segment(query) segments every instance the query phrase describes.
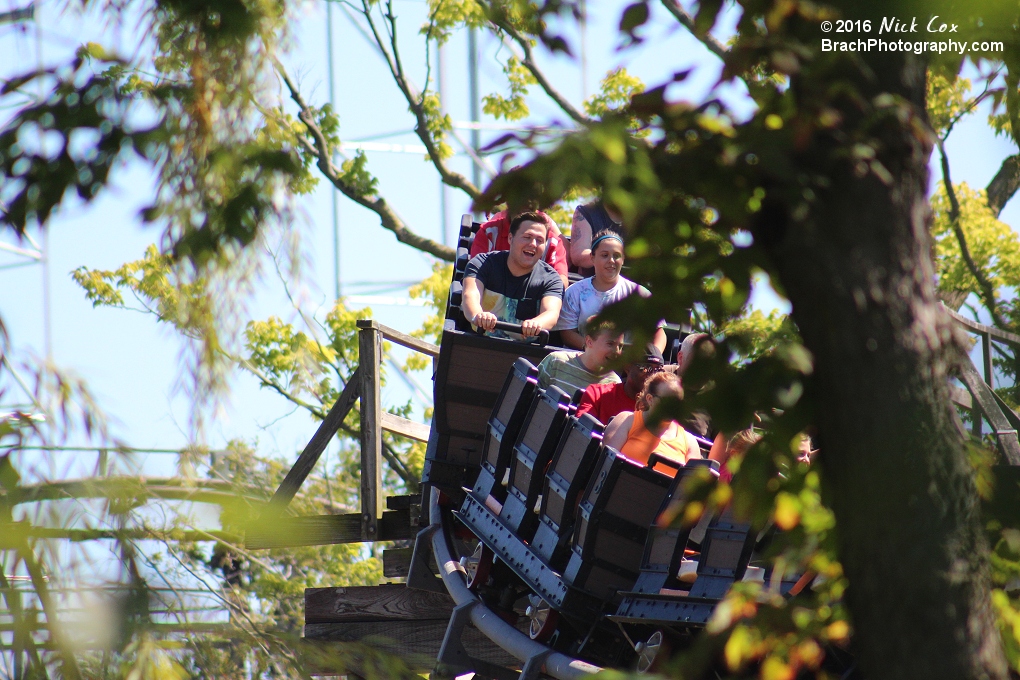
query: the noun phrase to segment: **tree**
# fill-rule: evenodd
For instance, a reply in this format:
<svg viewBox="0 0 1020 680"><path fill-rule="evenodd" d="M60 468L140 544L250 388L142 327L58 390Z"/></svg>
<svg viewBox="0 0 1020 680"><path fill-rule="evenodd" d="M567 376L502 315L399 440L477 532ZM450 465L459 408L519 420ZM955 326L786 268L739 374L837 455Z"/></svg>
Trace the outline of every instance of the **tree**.
<svg viewBox="0 0 1020 680"><path fill-rule="evenodd" d="M85 390L75 382L54 386L59 399L46 412L62 416L54 425L71 430L71 417L81 414L81 428L96 435L97 447L111 449L115 458L85 480L40 480L37 468L15 464L12 454L42 443L51 443L61 432L22 413L0 419L0 574L27 575L26 586L0 581L5 615L12 617L13 643L2 650L16 677L123 677L135 672L154 678L304 675L309 661L319 668L355 668L368 677L408 677L413 675L403 661L363 645L346 645L344 655L319 658L300 644L304 588L329 583L367 586L383 579L377 547L367 551L357 545L314 546L255 554L244 548L244 534L253 522L267 523L266 508L291 462L265 458L244 442L232 442L225 451L211 452L199 446L180 452L179 478L155 479L129 474L131 449L109 439L102 416ZM370 310L348 311L340 301L323 326L301 332L275 318L248 324L246 355L232 358L269 388L321 420L357 364L357 319L372 315ZM168 283L170 258L151 251L147 259L113 272L79 272L80 282L98 304L125 306L118 285L161 320L189 333L187 318L180 316L179 296L201 292L201 286L180 288ZM292 512L303 515L350 512L358 493L357 411L342 428L340 460L308 479L291 505ZM425 447L386 433L384 454L390 466L384 485L391 494L416 491ZM76 592L84 598L108 585L108 597L93 607L114 610L83 633L67 631L60 602L51 592ZM95 583L97 575L88 573L89 560L107 548L118 554L119 569L108 584ZM229 614L229 620L208 624L194 608L195 592ZM219 505L219 530L192 516L189 502ZM80 551L81 565L50 550L66 542L88 546ZM423 282L418 295L432 294L433 280ZM446 280L450 272L441 270L434 279ZM393 411L408 416L409 405ZM70 509L57 503L74 499ZM315 338L328 333L327 343ZM36 402L48 403L40 392Z"/></svg>
<svg viewBox="0 0 1020 680"><path fill-rule="evenodd" d="M775 678L818 667L820 651L807 642L844 639L847 629L834 603L844 592L866 676L1003 677L1006 668L992 608L986 542L978 521L976 489L946 385L961 350L937 304L930 252L937 247L941 293L975 292L992 315L1008 306L1009 264L970 244L989 218L945 175L946 203L931 239L926 222L927 161L933 145L971 105L954 94L963 56L822 52L818 24L839 18L875 22L892 10L873 3L820 5L763 1L737 3L737 34L728 47L710 34L723 4L702 2L695 16L672 0L662 0L664 9L724 61L724 80L736 80L755 101L752 115L737 115L719 97L693 104L669 100L667 83L647 89L618 72L607 77L603 92L579 110L560 94L538 64L537 45L564 50L568 43L544 19L576 9L569 3L432 3L425 35L440 39L459 26L489 27L507 46L508 96L489 97L488 111L510 119L522 115L526 88L537 85L577 127L552 141L540 133L503 139L534 154L523 169L503 175L484 192L445 165L449 121L433 91L412 84L399 52L393 4L363 3L358 10L410 109L419 137L444 181L487 205L540 192L545 205L599 189L636 230L627 252L637 277L652 284L657 296L610 313L629 323L655 321L676 306L698 306L713 326L740 330L753 275L764 270L791 302L800 339L788 332L772 334L770 351L748 350L747 334L727 335L688 380L711 384L689 405L707 407L725 430L746 426L755 411L782 409L734 481L734 497L759 519L770 516L801 540L804 558L834 578L810 615L738 597L782 633L794 629L794 644L775 634L765 652L755 647L741 609L716 621L712 631L734 673L763 658L762 673ZM200 339L205 366L222 356L208 305L208 265L232 261L280 211L266 197L274 188L307 189L314 168L340 192L376 214L397 239L446 260L452 253L420 238L390 207L361 155L336 165L337 121L328 107L313 106L271 57L281 7L269 3L194 5L171 3L153 15L161 37L158 79L146 78L91 47L68 74L45 74L56 87L48 102L24 110L13 123L66 131L70 119L101 133L94 153L50 155L18 145L16 131L0 136L1 168L14 187L9 220L16 228L45 217L70 186L87 197L99 190L116 154L131 148L162 168L163 188L148 216L165 221L172 246L121 272L80 272L81 281L95 300L117 304L115 284L138 293L164 319ZM1017 137L1016 10L991 4L924 9L958 22L967 41L1005 40L1006 50L974 49L966 58L995 64L982 72L1002 129ZM316 383L329 356L326 346L269 319L251 327L254 346L276 354L261 370L266 384L293 401L292 385L321 410L336 388ZM793 464L789 442L809 424L817 425L823 450L820 477ZM298 112L296 121L282 105L255 107L269 64L279 73ZM640 43L652 4L635 1L620 18L624 42ZM1014 163L1001 171L986 193L993 218L1016 190ZM124 110L139 101L161 112L158 126L132 130ZM928 72L945 78L944 89L932 93L933 126L924 113ZM222 65L251 50L258 54L234 80ZM171 284L149 291L149 271ZM816 502L819 483L836 521ZM708 500L720 503L731 492L720 486ZM922 10L906 3L892 8L904 15ZM86 69L87 57L103 67L98 76ZM828 545L836 545L840 564L825 556ZM1016 323L1002 312L996 324Z"/></svg>

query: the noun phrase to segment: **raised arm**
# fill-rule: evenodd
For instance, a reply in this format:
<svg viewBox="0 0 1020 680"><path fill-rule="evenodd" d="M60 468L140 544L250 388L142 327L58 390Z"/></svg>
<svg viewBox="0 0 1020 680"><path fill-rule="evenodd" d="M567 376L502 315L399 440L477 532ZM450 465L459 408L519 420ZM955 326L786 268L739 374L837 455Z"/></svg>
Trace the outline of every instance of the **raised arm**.
<svg viewBox="0 0 1020 680"><path fill-rule="evenodd" d="M664 329L662 326L658 327L653 335L652 343L658 348L661 353L666 354L666 349L667 337Z"/></svg>

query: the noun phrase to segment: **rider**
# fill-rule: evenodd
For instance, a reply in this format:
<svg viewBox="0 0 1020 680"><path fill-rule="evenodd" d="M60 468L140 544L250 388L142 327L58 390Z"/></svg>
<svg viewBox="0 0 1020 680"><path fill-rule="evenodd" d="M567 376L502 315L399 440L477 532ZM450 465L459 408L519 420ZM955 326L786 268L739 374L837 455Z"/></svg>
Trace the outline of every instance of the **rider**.
<svg viewBox="0 0 1020 680"><path fill-rule="evenodd" d="M634 412L621 412L607 425L603 441L606 445L616 448L622 456L640 464L647 464L652 452L675 461L682 467L690 460L703 458L697 440L676 421L657 414L654 421L646 417L653 414L661 399L668 398L682 400L684 395L679 378L673 373L662 371L651 374L639 395ZM654 468L675 477L676 469L657 463Z"/></svg>
<svg viewBox="0 0 1020 680"><path fill-rule="evenodd" d="M537 202L529 201L520 206L508 204L508 209L497 213L484 223L474 237L469 252L471 258L483 253L509 249L510 225L514 216L530 211L540 216L548 226L548 235L544 261L556 269L565 288L568 284L568 256L563 238L554 221L545 213L536 209Z"/></svg>
<svg viewBox="0 0 1020 680"><path fill-rule="evenodd" d="M612 323L606 321L599 323L586 323L585 349L581 352L566 350L555 351L546 356L538 366L539 371L538 380L541 387L555 386L572 395L595 384L611 384L621 382L615 372L609 369L610 364L621 355L624 345L624 334L616 329Z"/></svg>
<svg viewBox="0 0 1020 680"><path fill-rule="evenodd" d="M469 260L463 281L462 311L470 322L491 336L520 338L517 334L495 330L495 323L499 321L521 325L523 337L536 336L542 330L551 330L558 320L562 302L563 285L558 273L543 260L547 243L549 226L536 212L525 212L515 217L510 224L509 250L481 254Z"/></svg>
<svg viewBox="0 0 1020 680"><path fill-rule="evenodd" d="M584 341L584 321L600 312L605 306L615 303L632 294L649 297L649 290L620 275L625 261L623 236L608 230L597 233L591 243L590 253L595 265L593 275L570 286L565 293L562 312L554 330L560 331L564 345L582 349ZM666 346L666 336L660 324L652 340L661 352Z"/></svg>

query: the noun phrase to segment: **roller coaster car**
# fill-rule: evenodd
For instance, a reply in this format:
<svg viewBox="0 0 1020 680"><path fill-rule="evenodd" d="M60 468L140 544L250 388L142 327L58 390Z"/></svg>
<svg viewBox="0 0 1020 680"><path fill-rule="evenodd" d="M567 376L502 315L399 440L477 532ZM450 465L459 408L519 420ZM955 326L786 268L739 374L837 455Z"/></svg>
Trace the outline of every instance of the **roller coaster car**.
<svg viewBox="0 0 1020 680"><path fill-rule="evenodd" d="M754 548L755 536L748 524L735 521L730 511L726 511L712 518L701 546L694 583L689 588L678 580L684 548L688 543L688 530L680 527L652 528L646 547L640 575L632 591L622 593L616 613L608 618L619 623L640 623L658 628L687 629L705 625L716 605L733 583L743 578ZM679 487L672 495L672 503L680 500Z"/></svg>
<svg viewBox="0 0 1020 680"><path fill-rule="evenodd" d="M706 519L695 529L659 527L657 521L669 504L681 501L683 480L705 461L686 466L653 454L645 466L632 462L602 443L603 425L589 415L574 418L569 396L557 388L539 389L535 365L553 349L542 345L480 336L472 330L459 309L471 235L478 228L467 219L462 224L460 246L435 375L435 412L422 481L442 491L460 523L480 541L475 555L477 575L471 587L507 616L521 584L531 591L529 613L532 637L585 658L614 665L647 651L632 649L618 626L630 627L635 640L650 633L661 636L702 626L728 587L743 576L754 544L750 529L726 515ZM700 547L695 581L688 587L680 578L685 551Z"/></svg>
<svg viewBox="0 0 1020 680"><path fill-rule="evenodd" d="M682 502L683 480L705 466L717 475L717 463L693 460L687 467L653 453L646 466L635 463L602 443L602 425L588 414L579 419L569 414L568 396L554 387L544 391L534 385L533 365L521 359L506 380L490 421L486 455L476 484L454 515L480 542L477 552L479 574L493 574L491 581L471 580L493 607L507 609L505 593L514 591L518 582L532 592L527 612L532 637L561 650L601 663L620 666L635 654L617 625L628 627L636 640L652 634L637 651L639 659L648 660L654 636L661 641L702 627L729 586L744 575L754 542L749 526L735 522L728 514L706 518L695 528L660 527L658 522L669 505ZM507 440L522 411L526 413L518 429L512 462L507 463ZM505 473L510 491L502 504L491 495ZM681 567L697 566L693 586L681 583ZM700 560L684 562L685 549L700 548ZM542 493L539 519L531 520L539 489ZM665 466L674 469L674 475L659 471Z"/></svg>
<svg viewBox="0 0 1020 680"><path fill-rule="evenodd" d="M572 418L565 429L544 481L540 520L534 539L531 543L533 550L554 569L561 572L570 554L569 540L572 535L580 495L584 490L602 447L603 425L588 413L578 418Z"/></svg>
<svg viewBox="0 0 1020 680"><path fill-rule="evenodd" d="M605 446L594 474L589 482L580 506L570 559L563 575L566 582L606 600L610 599L620 590L631 587L638 577L644 548L650 527L656 519L674 483L674 477L655 470L659 464L681 469L682 465L654 453L646 466L639 465L622 456L613 448Z"/></svg>
<svg viewBox="0 0 1020 680"><path fill-rule="evenodd" d="M532 404L517 444L514 448L514 455L509 472L509 486L506 500L499 514L501 520L522 541L530 542L538 525L539 497L546 470L556 450L569 415L571 398L556 386L550 386Z"/></svg>
<svg viewBox="0 0 1020 680"><path fill-rule="evenodd" d="M552 350L543 346L486 337L453 329L443 332L435 380L435 408L433 424L427 449L422 481L458 499L463 496L463 487L472 487L480 468L490 414L497 401L509 370L521 356L537 363Z"/></svg>
<svg viewBox="0 0 1020 680"><path fill-rule="evenodd" d="M638 575L646 534L672 484L672 477L629 461L601 443L602 426L590 415L579 419L568 415L569 398L554 386L534 397L519 435L509 476L510 493L502 505L478 493L493 486L499 467L485 466L472 493L465 499L458 514L471 531L537 593L568 616L581 619L600 609L596 602L610 598L616 590L632 586ZM585 490L571 552L567 545L581 488ZM502 403L495 414L517 412L521 406ZM518 369L506 384L527 384ZM541 520L532 510L542 489ZM520 402L528 399L527 390L507 390L504 396L517 392ZM652 455L652 467L666 460ZM541 527L532 542L532 526Z"/></svg>
<svg viewBox="0 0 1020 680"><path fill-rule="evenodd" d="M466 215L461 227L458 253L434 379L434 418L426 453L422 483L437 488L458 503L463 497L465 487L471 488L477 478L489 430L490 415L501 394L507 388L507 374L519 358L525 358L535 365L553 349L542 344L514 341L478 335L465 320L460 309L463 277L467 264L471 237L478 227Z"/></svg>
<svg viewBox="0 0 1020 680"><path fill-rule="evenodd" d="M517 439L538 389L537 379L538 369L525 359L520 358L515 363L505 382L488 424L488 437L485 443L480 470L471 493L481 502L486 503L490 497L497 503L502 504L506 497L506 486L504 482L509 476L509 469Z"/></svg>

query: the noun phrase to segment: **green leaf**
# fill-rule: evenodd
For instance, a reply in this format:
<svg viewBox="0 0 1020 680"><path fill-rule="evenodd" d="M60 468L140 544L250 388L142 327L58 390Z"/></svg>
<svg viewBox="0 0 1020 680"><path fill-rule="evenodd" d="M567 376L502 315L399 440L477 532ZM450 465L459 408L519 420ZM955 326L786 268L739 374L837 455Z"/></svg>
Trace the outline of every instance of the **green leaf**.
<svg viewBox="0 0 1020 680"><path fill-rule="evenodd" d="M711 30L715 23L722 6L722 0L700 0L699 7L695 19L695 30L698 34L705 35Z"/></svg>
<svg viewBox="0 0 1020 680"><path fill-rule="evenodd" d="M21 477L10 461L10 454L6 454L0 457L0 485L9 493L13 492L17 487L20 481Z"/></svg>
<svg viewBox="0 0 1020 680"><path fill-rule="evenodd" d="M626 7L622 14L619 24L619 30L628 36L629 40L633 43L638 43L642 40L635 35L635 30L645 24L649 18L649 7L647 1L636 2Z"/></svg>

